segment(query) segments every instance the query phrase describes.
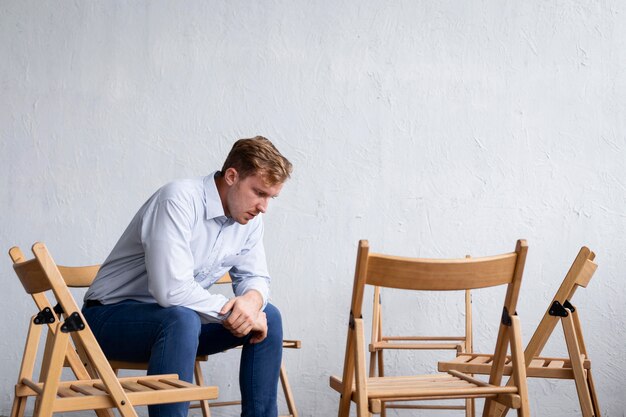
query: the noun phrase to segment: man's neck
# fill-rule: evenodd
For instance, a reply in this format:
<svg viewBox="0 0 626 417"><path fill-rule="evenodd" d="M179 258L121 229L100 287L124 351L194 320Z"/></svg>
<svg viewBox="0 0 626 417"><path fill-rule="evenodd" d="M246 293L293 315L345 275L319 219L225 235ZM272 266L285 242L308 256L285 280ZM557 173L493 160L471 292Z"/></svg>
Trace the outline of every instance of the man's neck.
<svg viewBox="0 0 626 417"><path fill-rule="evenodd" d="M230 214L227 208L226 202L226 198L227 192L229 187L221 173L218 172L215 176L214 179L216 186L220 199L224 212L227 217L230 217Z"/></svg>

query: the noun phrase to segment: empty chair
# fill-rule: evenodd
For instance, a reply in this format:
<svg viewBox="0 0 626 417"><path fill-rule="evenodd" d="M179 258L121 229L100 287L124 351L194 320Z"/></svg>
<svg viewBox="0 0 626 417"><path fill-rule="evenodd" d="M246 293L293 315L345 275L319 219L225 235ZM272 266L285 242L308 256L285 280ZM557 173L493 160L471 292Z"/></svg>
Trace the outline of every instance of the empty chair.
<svg viewBox="0 0 626 417"><path fill-rule="evenodd" d="M463 328L462 334L439 333L435 335L427 335L389 334L384 331L383 322L383 296L381 287L375 285L373 299L371 342L369 346L370 356L370 362L369 377L385 376L384 350L396 350L405 351L409 350L426 351L452 351L454 355L472 353L472 323L471 294L470 290L464 290L462 299L464 307ZM425 409L448 410L464 410L466 417L474 417L474 399L467 399L464 404L460 405L458 401L432 405L400 403L381 401L381 416L386 417L386 409Z"/></svg>
<svg viewBox="0 0 626 417"><path fill-rule="evenodd" d="M368 241L360 241L357 255L356 268L348 327L343 373L342 377L331 376L330 386L341 394L339 404L339 417L348 417L352 401L356 403L357 416L362 417L381 412L383 402L391 401L440 400L466 398L485 398L483 416L492 415L497 404L503 404L517 410L519 416L529 416L525 366L521 340L520 323L515 311L527 252L526 241L519 240L514 252L483 258L467 258L447 260L409 258L370 253ZM495 344L494 363L487 383L468 374L453 370L445 373L430 375L367 377L364 325L362 314L363 295L366 285L417 291L435 291L468 290L498 286L507 286L502 308L492 320L499 323L497 340ZM501 386L505 358L510 345L511 351L514 383L510 386Z"/></svg>
<svg viewBox="0 0 626 417"><path fill-rule="evenodd" d="M578 310L572 305L571 300L576 290L580 287L586 288L597 267L594 253L586 247L582 247L552 300L548 304L545 314L537 327L524 352L528 377L564 379L574 379L583 417L601 416L592 376L591 363L584 341ZM493 356L489 354L462 354L452 361L440 362L438 367L440 371L454 370L488 375L491 371ZM568 356L555 358L539 357L559 321L562 324ZM500 417L507 413L508 408L499 406L495 415ZM505 374L511 374L510 358L506 358Z"/></svg>

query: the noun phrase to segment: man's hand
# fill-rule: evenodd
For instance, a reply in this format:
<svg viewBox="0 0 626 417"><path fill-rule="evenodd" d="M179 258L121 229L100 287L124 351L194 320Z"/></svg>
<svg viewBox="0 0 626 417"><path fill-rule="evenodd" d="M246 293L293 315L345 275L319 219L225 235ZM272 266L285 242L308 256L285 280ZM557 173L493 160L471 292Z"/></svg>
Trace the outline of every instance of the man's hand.
<svg viewBox="0 0 626 417"><path fill-rule="evenodd" d="M266 316L265 312L259 312L257 323L255 327L252 331L252 335L249 341L252 344L258 343L263 341L267 336L268 329L267 324Z"/></svg>
<svg viewBox="0 0 626 417"><path fill-rule="evenodd" d="M223 325L234 335L238 337L243 337L247 335L251 332L255 333L250 340L251 343L258 343L267 337L267 323L265 313L260 311L263 304L263 300L261 294L255 290L251 290L241 296L230 299L221 309L220 314L230 313L229 317L223 321Z"/></svg>

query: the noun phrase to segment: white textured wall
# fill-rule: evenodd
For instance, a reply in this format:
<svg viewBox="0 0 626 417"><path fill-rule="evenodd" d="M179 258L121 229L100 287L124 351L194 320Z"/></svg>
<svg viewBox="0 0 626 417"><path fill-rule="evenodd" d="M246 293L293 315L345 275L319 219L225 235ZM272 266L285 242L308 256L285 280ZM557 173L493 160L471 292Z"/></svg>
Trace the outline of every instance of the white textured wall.
<svg viewBox="0 0 626 417"><path fill-rule="evenodd" d="M4 0L0 2L0 246L3 251L16 244L28 248L35 240L45 241L60 264L101 263L140 204L160 185L172 179L205 174L219 167L234 138L266 134L295 165L293 177L266 217L266 242L274 283L274 301L284 312L286 336L303 340L303 350L285 354L301 416L335 415L338 395L328 388L328 375L341 369L357 239L368 238L375 251L424 256L486 255L512 250L517 237L527 238L530 247L520 307L526 341L580 246L587 245L597 252L598 271L588 289L577 294L604 416L624 416L626 372L624 303L626 260L626 4L621 1L400 1L396 2L274 1L126 1L81 2ZM5 257L0 266L3 281L0 334L0 414L8 414L28 317L34 312ZM531 381L533 416L568 416L579 413L572 381ZM447 298L430 298L419 303L395 302L403 311L415 310L417 329L439 327ZM225 381L235 361L222 354L205 368ZM477 346L487 346L487 320L476 323ZM220 387L227 397L235 391L235 378ZM561 343L552 343L546 353L564 351Z"/></svg>

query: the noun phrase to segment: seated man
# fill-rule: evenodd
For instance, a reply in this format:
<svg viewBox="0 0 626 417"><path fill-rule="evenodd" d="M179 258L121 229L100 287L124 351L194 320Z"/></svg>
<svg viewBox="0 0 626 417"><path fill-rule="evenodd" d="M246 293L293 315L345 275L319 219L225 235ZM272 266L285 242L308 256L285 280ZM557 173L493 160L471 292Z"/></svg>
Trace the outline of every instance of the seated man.
<svg viewBox="0 0 626 417"><path fill-rule="evenodd" d="M103 264L95 280L86 294L83 313L107 357L112 360L148 362L148 374L177 373L182 380L192 382L195 355L213 354L243 344L240 370L240 386L242 397L242 416L277 417L277 388L282 352L282 325L279 311L268 302L270 278L267 269L263 240L263 222L260 214L266 212L270 199L277 196L292 170L292 165L265 137L237 140L220 170L205 177L174 181L162 187L140 208ZM189 403L179 403L149 407L150 417L186 417ZM209 292L209 287L228 271L232 275L235 297L231 299Z"/></svg>

